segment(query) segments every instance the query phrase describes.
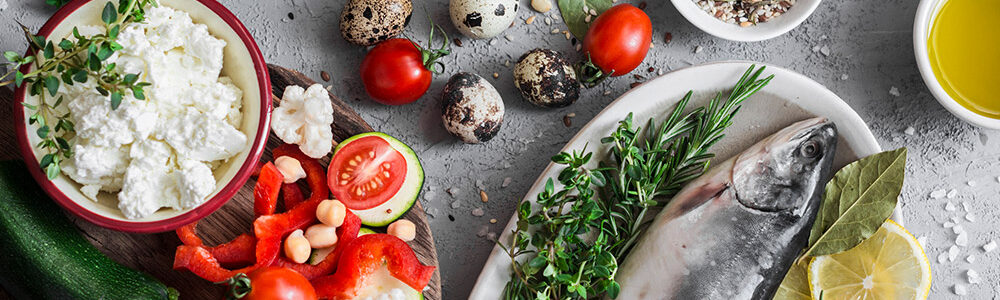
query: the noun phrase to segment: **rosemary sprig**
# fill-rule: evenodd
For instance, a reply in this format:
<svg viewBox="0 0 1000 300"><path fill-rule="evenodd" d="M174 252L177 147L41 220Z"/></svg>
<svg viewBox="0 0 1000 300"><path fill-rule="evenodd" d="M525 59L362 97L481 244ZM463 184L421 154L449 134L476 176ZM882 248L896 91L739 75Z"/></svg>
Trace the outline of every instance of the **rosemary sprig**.
<svg viewBox="0 0 1000 300"><path fill-rule="evenodd" d="M599 163L598 169L588 170L585 166L593 155L589 152L560 153L552 158L553 162L565 166L556 179L564 186L556 191L552 178L547 181L544 191L537 196L537 209L533 213L531 202L524 201L517 207L518 222L510 245L499 244L512 259L513 276L504 289L504 299L573 299L616 298L621 288L614 279L619 263L626 257L645 227L649 210L663 206L687 183L704 173L714 155L707 150L724 136L723 131L730 126L743 101L769 83L773 76L758 80L764 69L751 66L732 90L728 98L723 98L721 91L707 106L685 113L691 94L687 93L665 120L658 127L651 118L645 129L634 126L631 113L625 118L611 135L602 139L602 143L610 146L609 157Z"/></svg>
<svg viewBox="0 0 1000 300"><path fill-rule="evenodd" d="M135 99L145 100L143 88L151 84L138 81L140 74L120 74L115 63L104 62L123 46L116 42L122 28L133 22L142 22L145 18L145 7L158 5L154 0L119 0L118 7L109 1L102 11L102 19L106 33L83 37L76 26L71 30L76 42L64 38L57 43L40 36L32 34L27 27L20 25L29 44L28 55L22 56L12 50L2 53L11 66L10 71L0 77L0 86L13 84L18 87L26 86L29 94L39 98L38 104L23 103L24 107L34 112L28 118L29 125L38 124L37 135L41 140L36 147L46 151L39 164L51 180L60 174L60 162L73 156L69 141L76 131L68 113L58 114L56 108L63 103L64 97L58 94L62 84L71 85L96 79L96 89L100 94L109 97L111 109L117 109L126 93L131 93ZM33 64L35 69L25 74L21 72L20 67Z"/></svg>

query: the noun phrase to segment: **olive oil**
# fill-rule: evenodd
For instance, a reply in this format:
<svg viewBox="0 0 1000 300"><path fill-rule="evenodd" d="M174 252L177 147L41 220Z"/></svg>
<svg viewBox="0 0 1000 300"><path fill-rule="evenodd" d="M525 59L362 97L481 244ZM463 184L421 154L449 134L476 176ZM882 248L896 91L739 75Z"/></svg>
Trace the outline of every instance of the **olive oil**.
<svg viewBox="0 0 1000 300"><path fill-rule="evenodd" d="M928 43L928 50L931 66L938 81L946 92L958 103L970 110L984 116L1000 119L1000 93L996 93L1000 87L1000 34L997 23L1000 18L1000 0L948 0L942 6L933 22Z"/></svg>

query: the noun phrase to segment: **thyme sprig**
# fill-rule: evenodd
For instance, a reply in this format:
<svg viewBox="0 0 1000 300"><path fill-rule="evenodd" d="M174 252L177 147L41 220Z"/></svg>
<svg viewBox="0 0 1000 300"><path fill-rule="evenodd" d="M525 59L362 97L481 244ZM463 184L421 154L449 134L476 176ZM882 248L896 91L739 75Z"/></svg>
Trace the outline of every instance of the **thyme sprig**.
<svg viewBox="0 0 1000 300"><path fill-rule="evenodd" d="M22 56L13 50L2 53L11 66L10 71L0 77L0 86L13 84L18 87L26 86L27 92L32 96L38 96L38 104L22 103L24 107L32 111L28 119L29 125L38 124L37 136L42 140L35 146L47 152L39 162L48 177L53 180L60 173L60 162L72 156L72 147L68 141L75 134L73 122L69 119L69 113L59 113L57 109L64 101L64 96L58 94L62 84L71 86L77 83L85 83L91 79L96 80L96 90L102 95L109 97L111 109L117 109L126 93L131 93L135 99L145 100L143 88L151 84L146 82L139 82L139 74L123 74L118 71L115 63L106 63L107 59L124 47L116 41L122 28L131 23L145 21L145 7L158 5L154 0L119 0L118 7L109 1L103 9L101 17L106 33L83 37L76 26L71 30L76 42L64 38L57 43L42 36L32 34L27 27L20 25L29 44L28 55ZM33 64L35 69L27 73L22 73L20 67Z"/></svg>
<svg viewBox="0 0 1000 300"><path fill-rule="evenodd" d="M536 200L537 208L533 211L531 202L523 201L517 208L518 221L510 244L498 243L512 259L513 274L503 291L505 299L575 299L616 298L621 288L614 278L618 268L648 224L648 214L652 209L662 207L687 183L705 173L714 154L708 152L709 148L724 137L723 131L730 126L743 101L769 83L773 76L758 80L764 69L751 66L740 79L726 99L720 91L708 105L685 113L692 94L687 93L665 120L657 126L652 118L644 128L634 126L632 113L628 115L611 135L601 141L610 147L610 155L592 170L585 167L593 155L585 150L560 153L552 158L553 162L564 166L557 178L562 187L557 190L551 177Z"/></svg>

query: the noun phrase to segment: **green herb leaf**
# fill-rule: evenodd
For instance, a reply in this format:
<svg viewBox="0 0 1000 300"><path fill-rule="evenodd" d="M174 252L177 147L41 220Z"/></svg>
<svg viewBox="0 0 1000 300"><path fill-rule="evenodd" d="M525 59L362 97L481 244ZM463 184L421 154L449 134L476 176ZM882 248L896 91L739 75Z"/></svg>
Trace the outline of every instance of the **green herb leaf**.
<svg viewBox="0 0 1000 300"><path fill-rule="evenodd" d="M56 162L52 162L54 163L50 164L45 168L47 177L51 180L53 180L58 177L58 176L60 172L60 167L58 163Z"/></svg>
<svg viewBox="0 0 1000 300"><path fill-rule="evenodd" d="M43 54L44 58L48 59L52 59L54 56L54 47L52 43L51 42L47 42L43 50Z"/></svg>
<svg viewBox="0 0 1000 300"><path fill-rule="evenodd" d="M59 45L60 49L64 50L64 51L72 49L75 45L70 41L66 39L64 39L60 41Z"/></svg>
<svg viewBox="0 0 1000 300"><path fill-rule="evenodd" d="M133 93L133 97L139 100L146 100L145 96L144 95L144 91L142 88L142 87L135 86L131 88L131 89Z"/></svg>
<svg viewBox="0 0 1000 300"><path fill-rule="evenodd" d="M53 6L60 7L70 2L72 0L45 0L46 4Z"/></svg>
<svg viewBox="0 0 1000 300"><path fill-rule="evenodd" d="M905 171L906 147L863 158L846 166L840 170L826 187L822 204L810 234L810 241L805 256L818 256L839 253L853 248L876 232L894 210L902 187Z"/></svg>
<svg viewBox="0 0 1000 300"><path fill-rule="evenodd" d="M117 11L114 5L109 1L105 6L102 13L102 21L106 24L111 24L117 21L118 15Z"/></svg>
<svg viewBox="0 0 1000 300"><path fill-rule="evenodd" d="M87 71L83 70L77 70L73 75L73 80L78 82L83 83L87 82L88 78L88 74Z"/></svg>
<svg viewBox="0 0 1000 300"><path fill-rule="evenodd" d="M113 40L118 38L118 37L120 30L120 25L115 25L109 30L108 37Z"/></svg>
<svg viewBox="0 0 1000 300"><path fill-rule="evenodd" d="M17 63L21 61L20 55L16 52L12 51L5 51L3 55L8 61L12 62Z"/></svg>
<svg viewBox="0 0 1000 300"><path fill-rule="evenodd" d="M115 91L111 93L111 106L112 110L116 110L120 105L122 100L122 95L119 91Z"/></svg>
<svg viewBox="0 0 1000 300"><path fill-rule="evenodd" d="M138 79L138 75L136 74L126 74L124 77L123 81L125 84L130 86L134 84Z"/></svg>
<svg viewBox="0 0 1000 300"><path fill-rule="evenodd" d="M19 71L16 71L15 76L15 86L20 88L25 78L23 73Z"/></svg>
<svg viewBox="0 0 1000 300"><path fill-rule="evenodd" d="M37 132L38 137L44 139L48 138L50 131L50 127L49 127L46 125L44 125L37 129L36 134Z"/></svg>
<svg viewBox="0 0 1000 300"><path fill-rule="evenodd" d="M613 0L559 0L558 5L563 19L572 34L577 38L582 40L589 28L590 24L596 17L614 5ZM595 11L596 15L590 13L591 9ZM590 22L586 22L589 18Z"/></svg>
<svg viewBox="0 0 1000 300"><path fill-rule="evenodd" d="M30 104L26 102L21 102L21 105L31 110L37 110L37 106Z"/></svg>
<svg viewBox="0 0 1000 300"><path fill-rule="evenodd" d="M60 82L58 77L53 76L51 75L45 78L45 86L46 88L49 92L51 96L56 96L56 95L58 91Z"/></svg>

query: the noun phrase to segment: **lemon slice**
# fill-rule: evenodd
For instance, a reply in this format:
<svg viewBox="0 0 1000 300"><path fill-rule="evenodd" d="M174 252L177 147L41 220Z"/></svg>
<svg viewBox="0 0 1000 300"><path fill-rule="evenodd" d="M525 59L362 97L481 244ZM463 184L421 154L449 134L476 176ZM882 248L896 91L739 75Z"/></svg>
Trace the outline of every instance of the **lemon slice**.
<svg viewBox="0 0 1000 300"><path fill-rule="evenodd" d="M931 283L931 272L929 262L922 248L914 237L901 226L888 219L876 233L854 248L844 252L815 258L809 266L808 275L811 294L814 299L819 299L821 290L824 299L927 299Z"/></svg>
<svg viewBox="0 0 1000 300"><path fill-rule="evenodd" d="M809 286L807 270L808 270L808 262L802 262L793 264L780 285L773 299L776 300L807 300L812 299Z"/></svg>

